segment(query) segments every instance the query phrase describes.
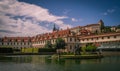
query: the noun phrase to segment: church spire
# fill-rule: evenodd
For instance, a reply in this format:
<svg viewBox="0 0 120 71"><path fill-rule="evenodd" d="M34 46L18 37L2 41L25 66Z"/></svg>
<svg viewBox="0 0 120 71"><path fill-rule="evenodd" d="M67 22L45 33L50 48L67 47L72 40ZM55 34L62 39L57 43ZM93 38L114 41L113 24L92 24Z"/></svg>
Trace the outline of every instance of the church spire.
<svg viewBox="0 0 120 71"><path fill-rule="evenodd" d="M53 32L57 30L55 26L55 25L54 23Z"/></svg>

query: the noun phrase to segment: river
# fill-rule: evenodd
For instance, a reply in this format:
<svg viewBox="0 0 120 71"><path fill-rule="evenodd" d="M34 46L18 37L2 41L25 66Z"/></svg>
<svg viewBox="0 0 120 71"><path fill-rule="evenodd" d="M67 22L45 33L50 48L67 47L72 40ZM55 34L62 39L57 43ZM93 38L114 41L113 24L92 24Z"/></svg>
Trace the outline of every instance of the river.
<svg viewBox="0 0 120 71"><path fill-rule="evenodd" d="M49 59L50 56L46 55L20 55L18 56L10 56L0 57L0 71L120 71L120 56L109 56L99 59L62 59L58 61L59 60Z"/></svg>

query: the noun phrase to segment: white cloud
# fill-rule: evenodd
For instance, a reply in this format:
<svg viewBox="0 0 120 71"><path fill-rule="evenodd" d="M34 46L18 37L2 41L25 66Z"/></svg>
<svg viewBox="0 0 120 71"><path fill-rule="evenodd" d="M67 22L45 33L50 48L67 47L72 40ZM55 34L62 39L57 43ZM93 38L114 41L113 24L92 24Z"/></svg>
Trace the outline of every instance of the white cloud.
<svg viewBox="0 0 120 71"><path fill-rule="evenodd" d="M107 11L108 13L112 13L115 12L115 9L108 9Z"/></svg>
<svg viewBox="0 0 120 71"><path fill-rule="evenodd" d="M108 15L115 12L115 9L108 9L107 11L102 14L104 15Z"/></svg>
<svg viewBox="0 0 120 71"><path fill-rule="evenodd" d="M106 12L104 13L102 14L104 15L108 15L108 13Z"/></svg>
<svg viewBox="0 0 120 71"><path fill-rule="evenodd" d="M64 9L63 14L67 15L71 10L69 9Z"/></svg>
<svg viewBox="0 0 120 71"><path fill-rule="evenodd" d="M69 18L65 16L57 16L50 13L49 14L49 10L33 4L29 4L24 2L20 2L16 0L1 0L0 3L0 30L7 30L15 32L16 33L11 33L11 34L6 32L0 31L0 36L31 36L42 33L48 32L52 31L51 30L41 25L39 25L39 23L45 21L50 23L54 23L60 27L62 27L64 29L68 27L73 27L70 25L68 25L63 22L62 19Z"/></svg>
<svg viewBox="0 0 120 71"><path fill-rule="evenodd" d="M74 18L72 18L70 19L74 22L77 22L78 20Z"/></svg>

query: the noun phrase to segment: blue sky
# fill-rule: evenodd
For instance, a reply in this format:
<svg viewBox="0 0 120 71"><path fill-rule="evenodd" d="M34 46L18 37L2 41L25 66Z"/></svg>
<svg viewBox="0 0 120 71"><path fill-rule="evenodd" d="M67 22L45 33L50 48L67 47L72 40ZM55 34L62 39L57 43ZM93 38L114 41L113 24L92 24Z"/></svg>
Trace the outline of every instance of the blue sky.
<svg viewBox="0 0 120 71"><path fill-rule="evenodd" d="M35 4L44 8L46 8L50 11L49 12L55 15L62 16L64 15L69 17L69 18L64 20L66 22L69 24L73 24L74 26L83 25L89 24L92 23L97 23L101 18L105 23L105 25L116 25L120 24L120 0L18 0L21 1L33 4ZM77 20L80 20L78 21L71 21L70 18L74 18Z"/></svg>
<svg viewBox="0 0 120 71"><path fill-rule="evenodd" d="M42 34L47 32L51 32L54 24L58 26L57 27L64 29L68 28L66 27L84 26L88 24L93 24L98 23L98 22L101 18L104 22L106 26L110 26L119 25L120 23L120 0L0 0L0 36L33 36L38 34Z"/></svg>

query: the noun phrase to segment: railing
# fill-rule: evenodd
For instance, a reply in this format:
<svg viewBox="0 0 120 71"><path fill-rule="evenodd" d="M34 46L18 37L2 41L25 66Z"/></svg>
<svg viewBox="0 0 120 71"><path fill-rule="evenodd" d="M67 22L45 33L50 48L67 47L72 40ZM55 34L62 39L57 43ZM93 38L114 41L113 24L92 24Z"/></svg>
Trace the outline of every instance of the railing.
<svg viewBox="0 0 120 71"><path fill-rule="evenodd" d="M108 49L112 48L115 49L119 48L120 50L120 42L117 42L113 43L105 43L101 44L101 46L96 49L104 49L108 48Z"/></svg>

